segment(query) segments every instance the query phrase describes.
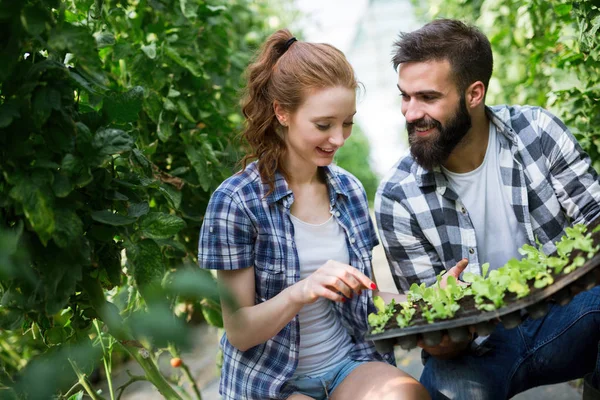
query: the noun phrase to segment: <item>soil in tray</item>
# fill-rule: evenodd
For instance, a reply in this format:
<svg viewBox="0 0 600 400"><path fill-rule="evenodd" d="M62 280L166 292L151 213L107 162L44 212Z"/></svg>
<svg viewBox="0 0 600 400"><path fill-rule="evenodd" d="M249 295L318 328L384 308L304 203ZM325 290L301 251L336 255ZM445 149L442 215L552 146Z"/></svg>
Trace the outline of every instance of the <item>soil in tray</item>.
<svg viewBox="0 0 600 400"><path fill-rule="evenodd" d="M435 322L448 321L476 315L487 312L477 309L473 296L465 296L456 302L461 306L452 318L435 320ZM504 298L505 307L517 301L533 296L549 287L537 288L533 287L533 280L529 282L530 292L527 297L520 299L516 299L517 295L513 293L506 293ZM422 317L421 307L425 305L424 301L420 301L415 304L417 304L416 311L409 326L426 325L430 323ZM385 326L385 330L398 328L396 317L401 309L401 305L396 305L394 311L394 316L388 320ZM569 275L562 272L559 274L552 274L555 283L549 286L560 285L561 281L568 278ZM600 231L593 233L594 245L600 244ZM571 261L579 255L584 255L584 253L578 250L574 250L569 257ZM590 224L588 232L600 223L598 220ZM596 270L596 282L600 281L600 271ZM542 301L551 301L553 296L550 296ZM498 311L503 310L500 307Z"/></svg>

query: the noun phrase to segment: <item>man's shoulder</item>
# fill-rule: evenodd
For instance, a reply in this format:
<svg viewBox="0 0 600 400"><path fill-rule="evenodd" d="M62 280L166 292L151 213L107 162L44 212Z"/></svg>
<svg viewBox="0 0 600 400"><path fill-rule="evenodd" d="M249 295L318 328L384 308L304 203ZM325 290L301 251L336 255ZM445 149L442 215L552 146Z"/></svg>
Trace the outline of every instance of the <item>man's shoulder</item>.
<svg viewBox="0 0 600 400"><path fill-rule="evenodd" d="M378 188L377 195L389 195L393 193L397 195L402 193L411 188L417 188L418 186L417 182L418 178L419 170L422 170L411 155L409 151L399 159L399 160L387 173L383 178Z"/></svg>
<svg viewBox="0 0 600 400"><path fill-rule="evenodd" d="M518 134L530 127L544 126L551 122L555 122L561 125L563 125L559 118L546 109L538 106L524 105L497 105L489 107L492 114Z"/></svg>

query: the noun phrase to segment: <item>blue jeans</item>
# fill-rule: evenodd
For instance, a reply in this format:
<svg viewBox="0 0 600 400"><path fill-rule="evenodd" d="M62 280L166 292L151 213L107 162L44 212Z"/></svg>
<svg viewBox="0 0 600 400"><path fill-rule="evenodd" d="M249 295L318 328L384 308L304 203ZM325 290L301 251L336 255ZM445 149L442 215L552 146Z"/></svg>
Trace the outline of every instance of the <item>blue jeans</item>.
<svg viewBox="0 0 600 400"><path fill-rule="evenodd" d="M533 387L562 382L582 377L588 373L593 372L593 381L598 382L600 367L600 285L588 291L575 296L569 304L562 307L555 304L550 305L548 314L543 318L536 320L528 318L516 328L507 331L500 323L482 346L489 350L485 352L471 350L459 357L451 360L439 360L433 357L427 359L420 381L428 390L433 400L440 399L468 399L479 400L506 399Z"/></svg>
<svg viewBox="0 0 600 400"><path fill-rule="evenodd" d="M356 361L347 357L332 368L326 373L317 377L301 376L287 382L285 386L290 385L294 393L300 393L317 400L323 400L328 399L331 394L335 389L354 369L360 365L369 361Z"/></svg>

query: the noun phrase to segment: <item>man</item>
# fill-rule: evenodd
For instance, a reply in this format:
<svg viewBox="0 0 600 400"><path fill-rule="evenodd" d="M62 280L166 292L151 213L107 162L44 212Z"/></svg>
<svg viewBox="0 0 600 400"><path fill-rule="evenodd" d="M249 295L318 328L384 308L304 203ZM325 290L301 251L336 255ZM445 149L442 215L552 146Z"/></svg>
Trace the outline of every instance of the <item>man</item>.
<svg viewBox="0 0 600 400"><path fill-rule="evenodd" d="M401 292L407 291L412 283L434 284L436 275L445 270L457 277L464 269L479 274L481 264L489 262L492 269L502 267L511 257L520 257L517 249L526 243L542 242L545 253L551 253L569 225L590 222L600 215L600 183L588 157L562 122L544 109L526 106L485 106L485 99L493 64L490 42L480 31L457 20L435 20L414 32L402 34L396 43L393 63L398 72L398 83L409 136L410 152L401 158L379 187L375 203L378 227L396 285ZM421 379L434 399L505 399L532 387L574 379L588 374L585 385L598 384L597 352L600 335L600 287L578 295L565 307L553 305L545 318L534 320L528 318L517 328L506 330L500 323L489 337L476 339L470 343L454 344L447 337L436 347L423 346L425 367ZM588 386L587 394L600 394Z"/></svg>

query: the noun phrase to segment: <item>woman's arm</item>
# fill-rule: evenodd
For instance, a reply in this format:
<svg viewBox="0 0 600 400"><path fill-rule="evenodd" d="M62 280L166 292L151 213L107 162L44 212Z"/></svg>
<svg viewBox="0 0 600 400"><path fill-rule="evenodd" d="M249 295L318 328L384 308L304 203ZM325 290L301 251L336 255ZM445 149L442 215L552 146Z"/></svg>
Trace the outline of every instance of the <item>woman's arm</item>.
<svg viewBox="0 0 600 400"><path fill-rule="evenodd" d="M218 271L218 277L221 284L232 293L238 303L238 310L233 310L222 301L223 319L225 328L229 342L239 350L244 351L264 342L273 337L293 319L304 305L315 302L320 296L333 301L342 301L361 291L374 288L375 283L355 268L349 265L330 260L308 277L285 289L272 298L259 304L255 304L255 283L253 267L238 270L226 271Z"/></svg>

